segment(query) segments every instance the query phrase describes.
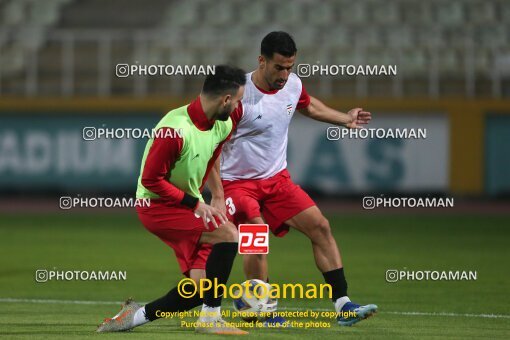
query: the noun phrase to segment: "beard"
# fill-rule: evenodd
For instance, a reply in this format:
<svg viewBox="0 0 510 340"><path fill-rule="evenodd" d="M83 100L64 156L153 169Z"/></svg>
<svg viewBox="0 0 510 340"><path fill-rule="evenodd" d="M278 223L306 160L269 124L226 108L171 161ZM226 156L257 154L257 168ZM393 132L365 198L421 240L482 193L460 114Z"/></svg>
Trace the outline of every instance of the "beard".
<svg viewBox="0 0 510 340"><path fill-rule="evenodd" d="M286 83L286 81L284 80L278 80L273 83L273 90L279 90L283 89Z"/></svg>
<svg viewBox="0 0 510 340"><path fill-rule="evenodd" d="M233 105L228 105L222 109L223 110L219 112L216 119L222 121L227 121L232 111L233 111L232 106Z"/></svg>

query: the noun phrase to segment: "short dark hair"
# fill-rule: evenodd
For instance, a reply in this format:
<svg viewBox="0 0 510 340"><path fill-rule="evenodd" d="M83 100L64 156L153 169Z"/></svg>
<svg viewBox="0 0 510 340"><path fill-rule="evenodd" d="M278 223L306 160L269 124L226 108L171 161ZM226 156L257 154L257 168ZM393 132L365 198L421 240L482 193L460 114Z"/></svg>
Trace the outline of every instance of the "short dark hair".
<svg viewBox="0 0 510 340"><path fill-rule="evenodd" d="M202 92L206 95L213 96L217 96L222 95L228 92L234 94L237 92L240 86L244 86L246 82L246 72L239 68L231 66L225 65L216 65L215 68L214 74L209 74L206 78L203 85Z"/></svg>
<svg viewBox="0 0 510 340"><path fill-rule="evenodd" d="M286 57L291 57L295 55L297 51L296 45L291 35L285 32L281 31L273 31L266 35L263 39L261 43L261 55L267 58L271 59L274 53L280 54Z"/></svg>

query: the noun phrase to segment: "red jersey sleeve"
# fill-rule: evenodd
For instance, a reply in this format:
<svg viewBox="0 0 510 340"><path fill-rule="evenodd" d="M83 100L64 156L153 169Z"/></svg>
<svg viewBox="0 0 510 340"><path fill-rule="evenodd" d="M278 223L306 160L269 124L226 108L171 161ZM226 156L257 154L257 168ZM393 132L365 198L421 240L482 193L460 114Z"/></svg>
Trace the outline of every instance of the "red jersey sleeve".
<svg viewBox="0 0 510 340"><path fill-rule="evenodd" d="M310 102L310 97L307 92L303 84L302 85L302 89L301 93L296 109L298 110L303 109L309 106Z"/></svg>
<svg viewBox="0 0 510 340"><path fill-rule="evenodd" d="M242 118L243 114L243 107L241 102L241 100L235 110L231 113L230 117L231 117L233 125L232 130L234 130L235 129Z"/></svg>
<svg viewBox="0 0 510 340"><path fill-rule="evenodd" d="M173 204L180 204L184 197L184 192L171 183L166 179L168 175L181 153L183 145L183 139L178 137L177 133L163 133L169 137L161 138L155 138L146 158L141 181L142 185L147 189ZM171 130L171 128L162 128Z"/></svg>

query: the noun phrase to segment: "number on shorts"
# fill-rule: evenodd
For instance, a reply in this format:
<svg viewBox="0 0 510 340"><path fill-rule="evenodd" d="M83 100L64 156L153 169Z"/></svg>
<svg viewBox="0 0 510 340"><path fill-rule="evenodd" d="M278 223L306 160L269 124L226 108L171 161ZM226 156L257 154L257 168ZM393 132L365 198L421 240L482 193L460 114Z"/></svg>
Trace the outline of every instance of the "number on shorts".
<svg viewBox="0 0 510 340"><path fill-rule="evenodd" d="M228 213L233 216L236 211L236 209L232 198L230 197L228 197L225 201L225 203L228 208Z"/></svg>

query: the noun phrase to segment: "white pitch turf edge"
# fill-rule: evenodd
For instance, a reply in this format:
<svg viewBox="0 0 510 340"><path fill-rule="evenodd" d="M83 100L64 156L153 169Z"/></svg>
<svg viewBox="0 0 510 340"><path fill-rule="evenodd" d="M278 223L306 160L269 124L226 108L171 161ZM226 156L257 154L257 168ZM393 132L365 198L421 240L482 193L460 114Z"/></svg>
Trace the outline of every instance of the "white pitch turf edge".
<svg viewBox="0 0 510 340"><path fill-rule="evenodd" d="M121 301L99 301L77 300L67 300L45 299L30 299L8 298L0 298L0 303L26 303L49 304L65 304L88 305L118 305L124 303ZM420 312L388 311L382 311L377 313L412 316L429 316L452 317L461 317L484 318L499 318L510 319L510 315L498 314L472 314L462 313L440 312ZM318 308L301 308L284 306L284 310L301 310L324 311L331 311L330 309Z"/></svg>

